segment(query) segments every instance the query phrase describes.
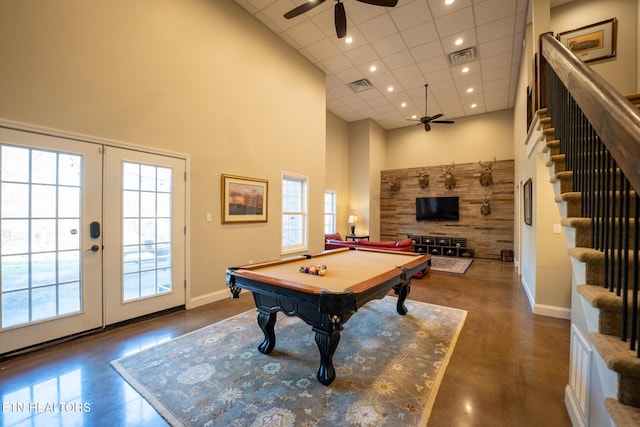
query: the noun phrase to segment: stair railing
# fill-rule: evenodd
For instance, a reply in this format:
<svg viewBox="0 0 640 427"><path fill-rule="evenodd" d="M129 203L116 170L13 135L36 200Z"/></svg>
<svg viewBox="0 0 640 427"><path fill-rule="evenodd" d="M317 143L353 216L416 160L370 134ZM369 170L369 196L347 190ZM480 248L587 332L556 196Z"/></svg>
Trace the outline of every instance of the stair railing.
<svg viewBox="0 0 640 427"><path fill-rule="evenodd" d="M560 142L560 152L566 155L566 171L573 171L572 191L581 193L582 207L582 217L591 218L592 237L590 246L604 253L604 272L605 286L621 298L621 340L629 342L629 348L636 351L640 358L640 334L638 306L638 287L640 240L640 228L639 224L640 198L634 189L640 189L640 111L550 34L540 36L539 93L538 106L547 108L557 138Z"/></svg>

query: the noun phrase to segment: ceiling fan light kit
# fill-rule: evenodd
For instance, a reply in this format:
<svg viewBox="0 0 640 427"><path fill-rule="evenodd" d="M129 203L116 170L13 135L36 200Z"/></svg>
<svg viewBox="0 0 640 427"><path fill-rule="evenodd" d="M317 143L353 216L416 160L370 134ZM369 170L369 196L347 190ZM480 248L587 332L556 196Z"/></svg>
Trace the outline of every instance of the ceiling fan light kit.
<svg viewBox="0 0 640 427"><path fill-rule="evenodd" d="M346 14L344 4L339 0L335 0L336 4L334 8L334 17L336 32L338 38L343 38L346 36L347 28ZM283 15L287 19L291 19L296 17L313 9L326 1L324 0L312 0L294 8ZM357 1L371 5L386 7L395 7L399 0L355 0Z"/></svg>

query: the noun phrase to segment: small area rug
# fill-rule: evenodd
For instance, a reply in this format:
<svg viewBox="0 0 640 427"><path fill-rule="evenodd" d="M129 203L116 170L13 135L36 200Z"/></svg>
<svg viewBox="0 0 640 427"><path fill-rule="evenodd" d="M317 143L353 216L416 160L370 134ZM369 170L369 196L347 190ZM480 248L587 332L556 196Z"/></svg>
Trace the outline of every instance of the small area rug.
<svg viewBox="0 0 640 427"><path fill-rule="evenodd" d="M473 258L448 257L444 256L431 256L431 271L446 272L460 274L464 274L473 262Z"/></svg>
<svg viewBox="0 0 640 427"><path fill-rule="evenodd" d="M357 311L345 325L334 358L337 379L328 386L320 385L315 376L320 355L311 328L299 319L278 313L276 328L276 347L270 355L264 355L256 349L264 337L258 325L256 312L251 310L154 347L112 362L113 367L173 426L426 426L441 381L466 317L467 311L407 300L408 315L401 316L396 313L396 297L388 296L380 300L374 300Z"/></svg>

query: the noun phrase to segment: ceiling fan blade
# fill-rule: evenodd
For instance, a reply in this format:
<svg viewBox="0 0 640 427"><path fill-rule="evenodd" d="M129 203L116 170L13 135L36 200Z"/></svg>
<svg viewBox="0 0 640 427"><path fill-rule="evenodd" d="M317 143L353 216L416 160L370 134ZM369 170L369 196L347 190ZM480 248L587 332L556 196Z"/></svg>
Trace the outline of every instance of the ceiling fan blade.
<svg viewBox="0 0 640 427"><path fill-rule="evenodd" d="M448 120L439 120L435 121L432 121L432 123L436 123L451 124L455 123L454 121Z"/></svg>
<svg viewBox="0 0 640 427"><path fill-rule="evenodd" d="M347 25L345 9L343 4L339 0L335 6L334 13L334 17L336 30L337 38L341 38L345 37L347 29Z"/></svg>
<svg viewBox="0 0 640 427"><path fill-rule="evenodd" d="M398 0L357 0L357 1L368 4L373 5L387 7L394 7L398 4Z"/></svg>
<svg viewBox="0 0 640 427"><path fill-rule="evenodd" d="M443 114L437 114L431 117L431 119L432 121L437 119L443 116Z"/></svg>
<svg viewBox="0 0 640 427"><path fill-rule="evenodd" d="M429 123L428 122L424 123L425 132L426 130L427 132L431 130L431 127Z"/></svg>
<svg viewBox="0 0 640 427"><path fill-rule="evenodd" d="M284 18L289 19L293 18L302 14L316 7L324 2L326 0L310 0L284 14Z"/></svg>

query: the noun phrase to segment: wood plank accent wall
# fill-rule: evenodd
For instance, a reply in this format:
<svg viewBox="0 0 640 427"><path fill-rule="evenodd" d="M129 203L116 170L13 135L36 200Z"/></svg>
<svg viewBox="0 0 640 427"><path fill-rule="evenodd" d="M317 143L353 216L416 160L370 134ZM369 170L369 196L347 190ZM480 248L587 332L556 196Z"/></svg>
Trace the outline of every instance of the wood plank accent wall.
<svg viewBox="0 0 640 427"><path fill-rule="evenodd" d="M501 259L501 249L513 250L514 220L514 160L499 160L492 167L493 182L492 186L482 186L478 180L483 170L478 162L455 165L456 188L449 190L445 188L441 165L389 170L381 171L380 217L381 225L381 240L393 240L405 237L410 234L459 237L468 238L468 247L475 249L475 257ZM447 221L415 221L416 197L438 197L440 196L458 196L460 205L460 218L459 222ZM490 193L491 214L485 216L480 213L483 196ZM419 175L429 173L429 186L425 188L420 187L418 179ZM399 185L399 189L393 189L389 182L395 180ZM489 159L481 159L486 163Z"/></svg>

